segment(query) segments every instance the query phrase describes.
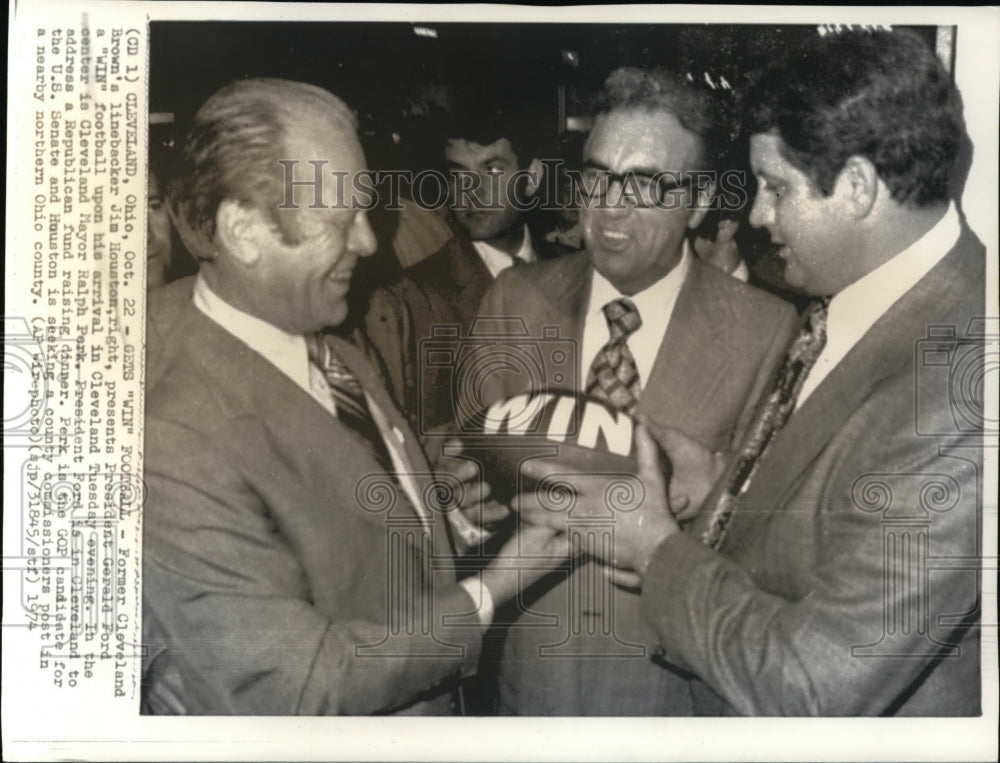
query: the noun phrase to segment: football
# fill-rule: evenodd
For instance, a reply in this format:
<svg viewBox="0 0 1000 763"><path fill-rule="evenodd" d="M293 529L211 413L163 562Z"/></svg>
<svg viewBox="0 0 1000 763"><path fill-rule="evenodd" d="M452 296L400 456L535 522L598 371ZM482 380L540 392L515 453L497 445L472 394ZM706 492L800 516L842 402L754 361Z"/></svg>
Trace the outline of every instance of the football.
<svg viewBox="0 0 1000 763"><path fill-rule="evenodd" d="M535 459L553 459L569 465L573 471L602 478L637 474L638 464L634 439L635 421L629 414L612 409L600 401L559 392L544 392L533 395L526 393L497 401L475 418L465 438L464 451L481 463L494 496L504 504L517 493L535 489L537 485L521 472L522 463ZM661 450L660 460L665 476L669 481L669 461ZM561 487L571 488L573 477L568 475Z"/></svg>

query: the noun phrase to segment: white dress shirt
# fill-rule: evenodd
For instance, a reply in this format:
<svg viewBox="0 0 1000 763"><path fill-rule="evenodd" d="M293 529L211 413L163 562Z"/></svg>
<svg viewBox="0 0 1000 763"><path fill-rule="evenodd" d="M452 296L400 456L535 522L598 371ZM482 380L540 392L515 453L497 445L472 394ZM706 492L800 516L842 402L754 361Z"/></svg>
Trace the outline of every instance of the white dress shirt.
<svg viewBox="0 0 1000 763"><path fill-rule="evenodd" d="M938 223L915 243L835 295L829 304L827 324L827 343L805 380L796 404L796 408L801 405L877 321L954 247L961 233L960 218L953 203Z"/></svg>
<svg viewBox="0 0 1000 763"><path fill-rule="evenodd" d="M213 292L200 273L194 285L193 298L194 305L209 318L263 357L310 395L332 415L336 415L335 406L325 378L321 370L309 361L306 343L303 336L289 334L269 323L235 308Z"/></svg>
<svg viewBox="0 0 1000 763"><path fill-rule="evenodd" d="M510 267L517 261L528 263L535 262L537 258L535 253L527 226L525 224L523 232L523 239L520 248L513 256L483 241L472 241L473 246L494 279L504 270Z"/></svg>
<svg viewBox="0 0 1000 763"><path fill-rule="evenodd" d="M730 276L745 283L748 282L750 275L750 271L746 262L742 258L735 269L728 273Z"/></svg>
<svg viewBox="0 0 1000 763"><path fill-rule="evenodd" d="M689 270L692 255L686 242L681 260L665 277L643 291L630 297L622 294L603 276L594 269L589 302L586 311L581 346L580 369L580 388L585 387L590 367L597 354L610 338L608 323L602 309L604 305L613 300L623 298L630 299L637 308L643 325L627 338L628 346L635 360L640 377L640 384L644 386L650 375L673 312L678 295Z"/></svg>

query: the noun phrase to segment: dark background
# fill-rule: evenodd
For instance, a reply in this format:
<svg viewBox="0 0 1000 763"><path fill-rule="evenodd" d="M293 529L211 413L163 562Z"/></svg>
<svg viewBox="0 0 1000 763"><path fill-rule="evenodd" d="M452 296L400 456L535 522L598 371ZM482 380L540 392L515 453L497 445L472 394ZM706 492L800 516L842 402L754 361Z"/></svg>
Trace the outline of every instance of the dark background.
<svg viewBox="0 0 1000 763"><path fill-rule="evenodd" d="M277 77L317 84L344 99L358 114L360 136L370 169L422 170L441 160L441 134L429 115L442 92L457 92L464 113L492 114L497 110L519 114L521 121L537 134L539 152L570 165L579 160L593 99L606 77L620 65L667 66L705 84L707 74L719 96L736 106L762 68L802 37L819 33L816 25L419 23L369 22L154 22L150 24L150 112L172 112L175 121L151 127L151 145L179 143L196 110L215 91L236 79L259 76ZM760 279L794 302L796 297L784 291L781 262L775 257L768 233L741 224L738 237L741 254ZM362 305L372 283L392 278L400 265L391 251L381 251L360 269L351 296ZM399 219L376 208L370 217L381 247L388 250ZM734 141L729 161L731 168L747 168L745 141ZM912 27L935 49L936 27ZM541 228L551 227L551 218L537 212L528 223ZM752 173L746 172L748 199L756 192Z"/></svg>
<svg viewBox="0 0 1000 763"><path fill-rule="evenodd" d="M715 80L724 76L735 92L744 92L755 72L799 36L817 34L816 26L701 25L511 24L492 23L420 24L381 22L357 23L195 22L152 22L150 26L150 112L173 112L180 132L196 110L213 92L234 79L253 76L272 76L304 81L322 86L341 97L358 112L363 137L372 165L382 164L392 132L405 138L414 93L433 85L459 87L473 106L497 101L529 104L555 136L566 130L566 117L587 115L589 99L612 70L623 65L665 65L703 79L706 72ZM934 48L935 27L917 28ZM417 26L435 30L437 38L417 35Z"/></svg>

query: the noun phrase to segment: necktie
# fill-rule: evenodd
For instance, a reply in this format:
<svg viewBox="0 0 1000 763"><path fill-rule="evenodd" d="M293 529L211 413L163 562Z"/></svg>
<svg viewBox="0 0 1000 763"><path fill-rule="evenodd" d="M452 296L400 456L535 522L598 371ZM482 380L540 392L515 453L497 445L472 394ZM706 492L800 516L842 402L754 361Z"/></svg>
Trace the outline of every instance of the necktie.
<svg viewBox="0 0 1000 763"><path fill-rule="evenodd" d="M360 382L320 335L311 335L306 338L309 360L322 371L328 385L336 410L338 419L359 434L370 445L372 453L384 468L389 469L391 461L381 434L371 415Z"/></svg>
<svg viewBox="0 0 1000 763"><path fill-rule="evenodd" d="M766 452L774 436L784 425L794 409L797 398L806 377L826 344L826 325L829 300L820 300L814 304L799 333L792 343L780 367L769 395L757 412L743 445L736 455L735 466L728 479L726 488L720 496L702 538L703 543L717 549L724 538L726 529L737 506L739 496L746 491L761 459Z"/></svg>
<svg viewBox="0 0 1000 763"><path fill-rule="evenodd" d="M585 392L587 396L597 399L631 415L635 411L641 389L640 376L633 356L627 344L628 337L642 326L642 319L631 300L622 298L607 303L602 309L609 327L610 338L597 354L589 370Z"/></svg>

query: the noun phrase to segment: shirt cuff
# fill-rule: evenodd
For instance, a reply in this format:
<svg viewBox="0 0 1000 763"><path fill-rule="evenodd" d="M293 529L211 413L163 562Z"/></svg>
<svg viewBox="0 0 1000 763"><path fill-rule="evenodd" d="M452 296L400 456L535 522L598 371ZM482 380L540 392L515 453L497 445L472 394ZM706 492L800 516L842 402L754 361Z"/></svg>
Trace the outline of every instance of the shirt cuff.
<svg viewBox="0 0 1000 763"><path fill-rule="evenodd" d="M479 574L464 579L459 582L476 604L476 609L480 623L487 628L492 624L495 612L495 607L492 596L488 588L482 584Z"/></svg>

